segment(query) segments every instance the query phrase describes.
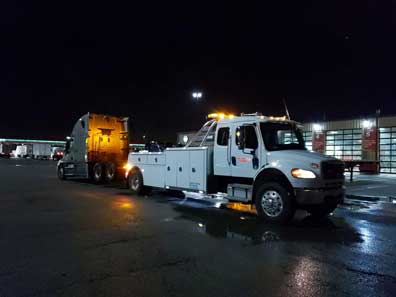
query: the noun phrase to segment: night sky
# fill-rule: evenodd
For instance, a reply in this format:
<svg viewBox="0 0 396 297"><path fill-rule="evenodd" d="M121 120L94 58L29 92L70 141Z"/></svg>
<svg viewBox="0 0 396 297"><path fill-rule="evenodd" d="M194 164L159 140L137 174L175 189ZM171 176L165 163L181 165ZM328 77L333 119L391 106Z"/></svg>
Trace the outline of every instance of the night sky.
<svg viewBox="0 0 396 297"><path fill-rule="evenodd" d="M282 98L286 98L292 118L303 122L368 116L380 107L382 114L396 114L395 81L396 42L395 5L391 6L390 1L294 1L260 1L260 5L242 1L232 4L228 1L182 1L130 1L120 5L116 1L96 2L79 1L75 4L68 1L3 1L0 5L0 137L24 137L46 139L62 139L69 134L75 121L88 111L132 117L136 135L147 134L149 138L175 140L176 131L199 129L204 119L204 114L219 110L238 113L260 111L266 114L283 115ZM199 103L192 101L191 92L195 90L203 91L204 97Z"/></svg>

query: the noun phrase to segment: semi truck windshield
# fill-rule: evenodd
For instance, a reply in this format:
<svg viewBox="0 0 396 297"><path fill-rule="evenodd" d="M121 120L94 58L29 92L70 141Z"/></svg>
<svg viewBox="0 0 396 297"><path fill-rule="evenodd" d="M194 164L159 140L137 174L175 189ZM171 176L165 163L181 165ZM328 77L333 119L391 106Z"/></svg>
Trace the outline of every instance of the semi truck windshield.
<svg viewBox="0 0 396 297"><path fill-rule="evenodd" d="M269 151L284 150L306 150L304 141L302 133L295 125L288 123L274 123L269 122L265 123L260 123L260 128L266 149Z"/></svg>

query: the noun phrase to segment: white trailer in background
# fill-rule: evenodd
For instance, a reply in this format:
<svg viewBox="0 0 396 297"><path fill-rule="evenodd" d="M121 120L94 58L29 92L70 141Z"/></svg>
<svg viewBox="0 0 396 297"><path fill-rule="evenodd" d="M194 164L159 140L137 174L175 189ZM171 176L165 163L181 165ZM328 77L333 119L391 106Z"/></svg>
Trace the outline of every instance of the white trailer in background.
<svg viewBox="0 0 396 297"><path fill-rule="evenodd" d="M15 157L20 158L24 158L31 157L33 154L33 149L31 144L24 144L22 145L18 145L16 148L15 153Z"/></svg>
<svg viewBox="0 0 396 297"><path fill-rule="evenodd" d="M129 154L128 163L125 167L129 189L138 194L149 188L172 189L203 193L223 193L228 201L254 205L259 216L267 220L285 222L292 218L297 208L304 209L318 217L324 216L332 212L344 198L344 163L336 159L309 151L305 148L305 144L299 124L284 117L268 117L257 114L243 114L239 117L220 114L209 115L212 119L205 124L192 140L183 148L169 148L162 152L153 152L143 151Z"/></svg>
<svg viewBox="0 0 396 297"><path fill-rule="evenodd" d="M51 146L50 144L40 143L34 143L33 146L33 158L38 159L49 159L51 154Z"/></svg>

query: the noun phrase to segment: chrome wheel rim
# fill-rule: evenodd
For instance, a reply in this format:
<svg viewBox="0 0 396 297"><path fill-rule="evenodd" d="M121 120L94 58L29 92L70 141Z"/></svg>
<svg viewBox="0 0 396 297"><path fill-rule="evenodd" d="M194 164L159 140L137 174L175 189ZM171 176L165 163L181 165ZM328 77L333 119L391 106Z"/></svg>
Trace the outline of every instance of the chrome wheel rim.
<svg viewBox="0 0 396 297"><path fill-rule="evenodd" d="M274 190L268 190L263 194L262 198L261 203L264 213L270 217L275 217L279 216L282 212L283 208L283 203L281 195L276 191Z"/></svg>
<svg viewBox="0 0 396 297"><path fill-rule="evenodd" d="M138 177L132 177L131 179L130 186L132 190L136 191L138 190L140 186L140 182Z"/></svg>
<svg viewBox="0 0 396 297"><path fill-rule="evenodd" d="M98 180L101 178L102 174L102 172L100 168L96 168L95 173L94 171L95 179Z"/></svg>
<svg viewBox="0 0 396 297"><path fill-rule="evenodd" d="M112 179L114 177L115 173L115 172L114 168L109 168L107 171L107 175L108 179Z"/></svg>

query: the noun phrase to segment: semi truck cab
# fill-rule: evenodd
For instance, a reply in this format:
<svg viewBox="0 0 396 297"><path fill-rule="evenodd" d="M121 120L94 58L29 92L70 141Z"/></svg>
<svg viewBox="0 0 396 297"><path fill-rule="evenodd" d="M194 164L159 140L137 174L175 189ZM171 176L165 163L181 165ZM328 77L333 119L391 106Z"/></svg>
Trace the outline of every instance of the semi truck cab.
<svg viewBox="0 0 396 297"><path fill-rule="evenodd" d="M255 113L238 116L219 114L209 114L209 120L184 148L172 148L156 154L145 152L129 153L126 176L131 190L138 193L150 187L196 191L207 193L224 193L229 201L235 201L255 205L258 215L265 220L286 222L290 220L298 208L304 209L316 216L324 216L332 212L344 198L344 165L342 161L317 153L308 151L305 146L300 124L282 117L265 116Z"/></svg>
<svg viewBox="0 0 396 297"><path fill-rule="evenodd" d="M78 119L74 126L70 136L67 137L64 155L58 162L57 167L58 176L60 179L73 178L91 179L98 184L104 181L110 182L115 179L117 172L123 172L123 166L126 162L129 149L128 118L92 113L87 113Z"/></svg>

